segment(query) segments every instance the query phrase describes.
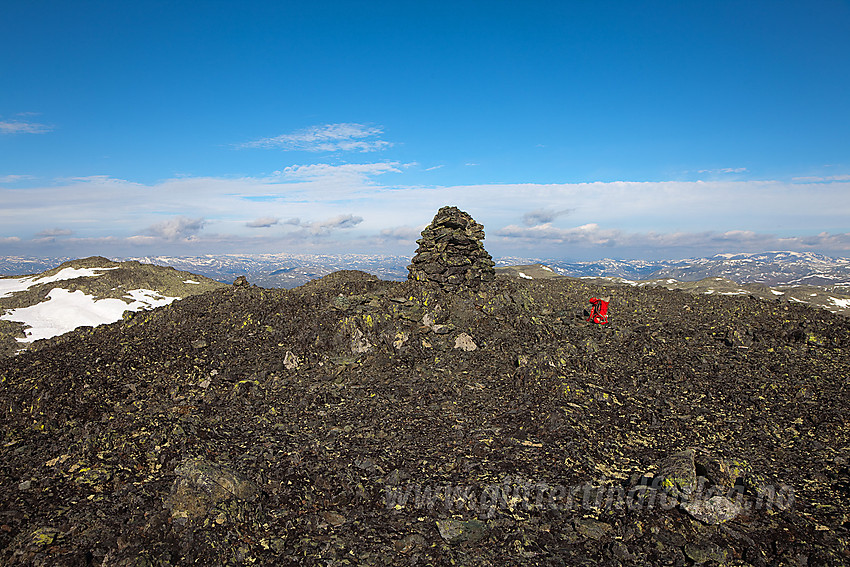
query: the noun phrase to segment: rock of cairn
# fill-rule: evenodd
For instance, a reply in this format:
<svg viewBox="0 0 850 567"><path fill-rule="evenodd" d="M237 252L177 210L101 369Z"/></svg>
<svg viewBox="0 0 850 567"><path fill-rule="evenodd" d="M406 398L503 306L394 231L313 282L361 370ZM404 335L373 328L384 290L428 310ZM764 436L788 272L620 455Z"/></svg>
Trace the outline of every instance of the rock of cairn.
<svg viewBox="0 0 850 567"><path fill-rule="evenodd" d="M446 206L439 210L430 225L421 232L422 237L417 242L419 246L410 266L408 279L413 280L434 282L447 291L454 291L462 288L477 289L481 283L492 281L495 277L494 262L483 246L482 241L485 237L483 226L474 221L469 214L455 207Z"/></svg>

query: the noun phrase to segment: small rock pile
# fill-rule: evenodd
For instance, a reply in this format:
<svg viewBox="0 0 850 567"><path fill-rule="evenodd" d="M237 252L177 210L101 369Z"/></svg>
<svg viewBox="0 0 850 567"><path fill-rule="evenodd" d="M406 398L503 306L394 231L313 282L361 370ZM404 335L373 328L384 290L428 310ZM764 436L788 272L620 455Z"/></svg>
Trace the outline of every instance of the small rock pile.
<svg viewBox="0 0 850 567"><path fill-rule="evenodd" d="M478 223L467 213L453 206L446 206L439 210L430 225L422 231L422 237L417 242L419 246L410 266L408 280L435 282L446 291L454 291L461 288L477 289L481 283L492 281L495 277L494 263L490 255L484 248L482 241L485 237L482 225Z"/></svg>

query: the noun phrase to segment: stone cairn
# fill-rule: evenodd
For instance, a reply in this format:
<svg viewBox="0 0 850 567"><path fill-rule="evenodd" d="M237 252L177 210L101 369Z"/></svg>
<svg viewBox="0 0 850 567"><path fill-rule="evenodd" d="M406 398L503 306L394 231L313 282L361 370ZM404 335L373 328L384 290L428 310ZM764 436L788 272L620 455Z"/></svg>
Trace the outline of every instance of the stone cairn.
<svg viewBox="0 0 850 567"><path fill-rule="evenodd" d="M474 221L469 214L455 207L446 206L439 210L430 225L421 232L422 237L417 242L419 246L410 266L408 280L435 282L445 291L454 291L462 288L477 289L481 283L492 281L495 277L494 261L481 243L485 237L483 226Z"/></svg>

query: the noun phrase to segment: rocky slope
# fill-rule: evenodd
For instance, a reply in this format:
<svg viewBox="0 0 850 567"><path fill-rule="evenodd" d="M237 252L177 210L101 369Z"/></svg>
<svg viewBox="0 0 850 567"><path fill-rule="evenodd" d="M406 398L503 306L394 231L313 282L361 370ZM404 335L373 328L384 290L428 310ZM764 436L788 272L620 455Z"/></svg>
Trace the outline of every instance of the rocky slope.
<svg viewBox="0 0 850 567"><path fill-rule="evenodd" d="M217 288L225 285L208 278L170 268L130 262L115 262L99 256L65 262L44 272L27 276L0 277L0 357L13 354L35 339L53 337L80 326L93 326L119 320L124 312L157 307L178 299Z"/></svg>
<svg viewBox="0 0 850 567"><path fill-rule="evenodd" d="M74 331L57 342L36 342L28 352L3 360L0 372L0 564L7 565L790 565L841 565L850 562L850 431L848 427L850 322L845 318L798 304L739 296L695 295L659 288L595 284L563 277L544 281L499 277L474 291L445 292L426 282L387 282L361 272L338 272L290 291L231 285L97 328ZM589 325L583 312L591 296L611 296L609 325Z"/></svg>

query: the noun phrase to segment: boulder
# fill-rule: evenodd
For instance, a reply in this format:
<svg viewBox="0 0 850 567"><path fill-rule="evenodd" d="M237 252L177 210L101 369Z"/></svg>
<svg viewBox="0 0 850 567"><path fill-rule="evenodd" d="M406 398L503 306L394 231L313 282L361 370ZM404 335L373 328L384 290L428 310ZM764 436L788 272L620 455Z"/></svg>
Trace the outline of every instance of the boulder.
<svg viewBox="0 0 850 567"><path fill-rule="evenodd" d="M488 530L487 525L480 521L475 519L464 521L452 518L436 521L440 536L447 542L451 544L464 543L476 543L486 538L488 534Z"/></svg>
<svg viewBox="0 0 850 567"><path fill-rule="evenodd" d="M171 493L166 501L166 505L171 511L172 518L180 523L184 523L188 520L204 517L216 504L232 499L252 501L256 499L259 493L258 486L228 468L213 463L201 457L184 459L175 469L176 478Z"/></svg>

